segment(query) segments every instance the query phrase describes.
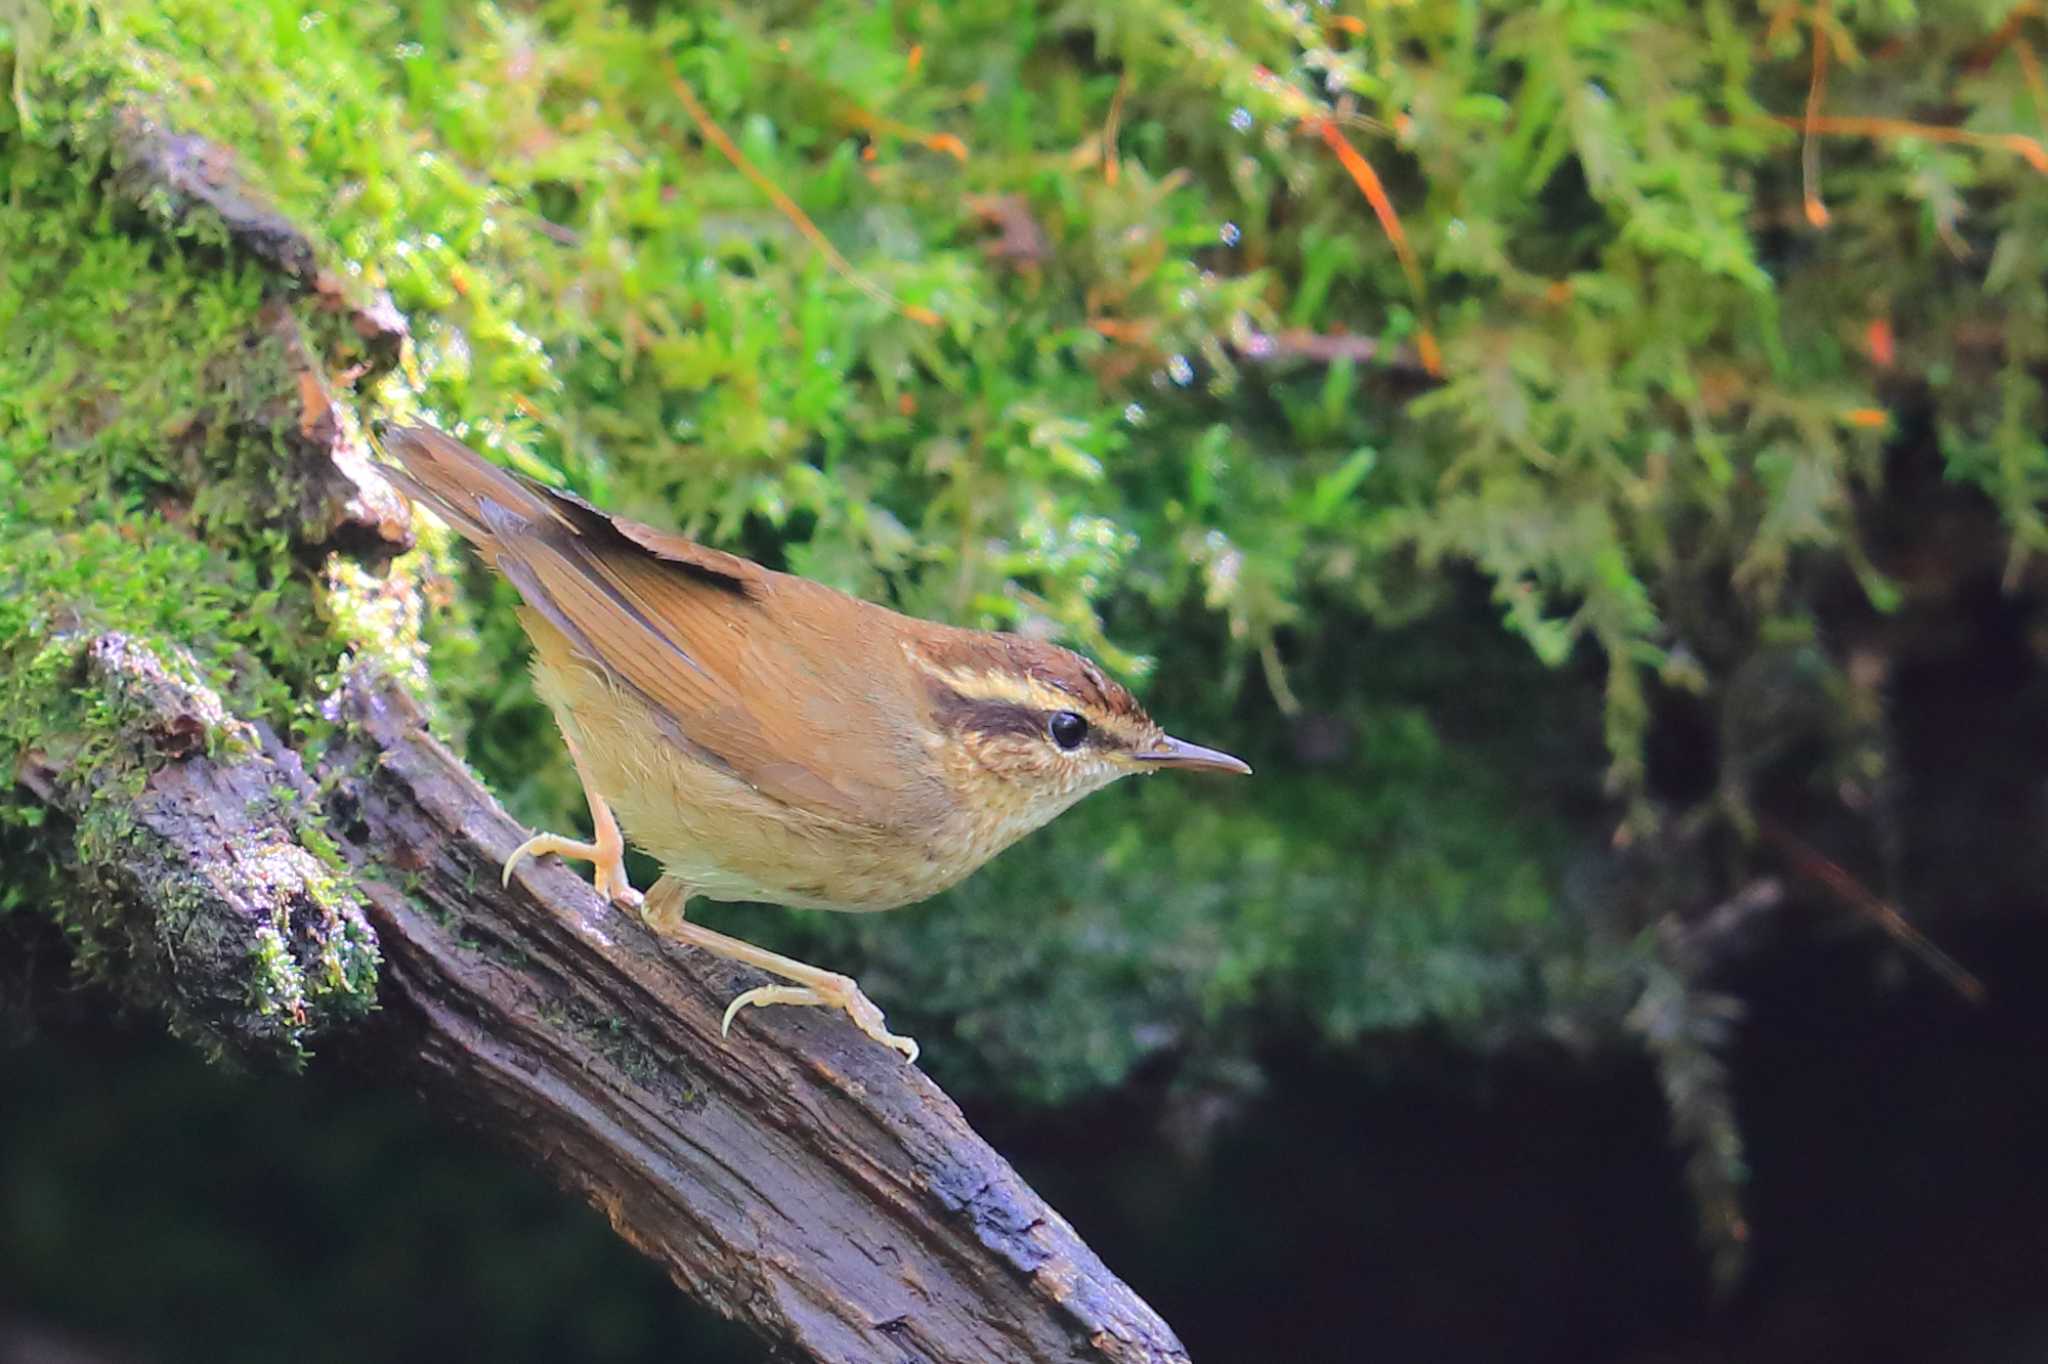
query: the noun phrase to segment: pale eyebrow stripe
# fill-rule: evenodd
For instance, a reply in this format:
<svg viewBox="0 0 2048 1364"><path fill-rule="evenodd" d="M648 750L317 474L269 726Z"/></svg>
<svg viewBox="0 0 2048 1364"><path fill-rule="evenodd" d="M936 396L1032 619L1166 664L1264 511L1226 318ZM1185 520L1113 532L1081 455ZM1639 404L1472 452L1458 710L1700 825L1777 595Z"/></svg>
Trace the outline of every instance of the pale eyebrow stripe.
<svg viewBox="0 0 2048 1364"><path fill-rule="evenodd" d="M1132 718L1092 706L1066 691L1036 678L969 668L944 668L931 661L912 642L904 641L901 646L912 665L928 678L951 691L964 700L1006 704L1044 712L1073 711L1088 721L1092 731L1107 738L1114 747L1134 748L1148 739L1148 727L1141 714Z"/></svg>

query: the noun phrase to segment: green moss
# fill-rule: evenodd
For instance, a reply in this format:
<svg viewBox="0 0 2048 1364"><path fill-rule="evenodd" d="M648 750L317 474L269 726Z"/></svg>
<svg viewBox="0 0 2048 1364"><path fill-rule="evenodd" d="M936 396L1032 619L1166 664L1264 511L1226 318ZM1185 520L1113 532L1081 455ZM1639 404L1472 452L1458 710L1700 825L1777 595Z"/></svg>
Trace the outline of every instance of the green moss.
<svg viewBox="0 0 2048 1364"><path fill-rule="evenodd" d="M390 290L417 345L369 395L338 393L345 417L420 415L613 506L931 617L1056 633L1111 662L1173 727L1252 754L1261 776L1237 789L1158 783L1099 801L933 908L860 923L741 911L733 921L865 968L882 1003L917 1020L941 1063L1045 1095L1111 1081L1163 1046L1231 1047L1253 1019L1284 1019L1337 1039L1429 1021L1484 1039L1582 1007L1617 1025L1640 962L1631 908L1566 891L1573 863L1656 822L1644 744L1660 696L1688 691L1724 708L1778 624L1815 630L1808 565L1846 564L1879 609L1902 599L1852 512L1889 434L1870 411L1910 403L1952 477L1996 502L2016 571L2047 538L2038 380L2048 347L2048 183L2008 146L1839 138L1825 143L1826 233L1806 228L1796 135L1771 118L1803 107L1807 33L1722 4L1373 6L1361 33L1291 8L1155 1L1043 9L964 0L900 11L833 2L788 12L664 14L625 4L167 4L58 5L48 27L15 29L1 131L0 407L0 736L15 747L76 727L57 615L70 609L187 646L239 712L315 737L310 699L365 650L439 697L436 720L529 822L566 828L580 818L575 780L526 677L510 591L433 537L389 579L295 560L269 442L229 439L233 373L266 392L282 361L246 344L274 279L201 213L111 190L119 112L142 107L222 140L350 288ZM1850 5L1840 32L1883 59L1838 65L1828 99L2004 136L2038 125L2021 64L1988 44L1999 15ZM1445 381L1419 396L1375 361L1290 359L1299 336L1413 347L1427 331L1442 344ZM673 91L677 76L862 277L838 269L704 137ZM1343 100L1339 129L1376 168L1415 254L1420 293L1312 115ZM355 346L338 317L295 298L292 322L341 371ZM1028 225L1044 249L990 250L1004 221ZM1892 370L1867 344L1880 320L1899 338ZM1703 815L1740 821L1740 793L1720 790Z"/></svg>
<svg viewBox="0 0 2048 1364"><path fill-rule="evenodd" d="M71 748L51 755L63 765L72 818L64 823L69 843L51 859L39 900L71 936L78 969L164 1017L174 1031L216 1050L300 1061L310 1038L367 1012L374 1004L378 952L347 869L331 841L316 826L302 825L294 842L277 836L286 803L275 792L251 798L254 831L224 840L203 864L148 822L149 772L158 759L149 735L159 716L140 704L134 679L114 676L71 688L80 708L54 731ZM225 767L261 761L241 724L221 716L209 758ZM199 702L180 714L203 712L208 694L187 671L171 667L164 676ZM153 916L135 910L138 899L155 907Z"/></svg>

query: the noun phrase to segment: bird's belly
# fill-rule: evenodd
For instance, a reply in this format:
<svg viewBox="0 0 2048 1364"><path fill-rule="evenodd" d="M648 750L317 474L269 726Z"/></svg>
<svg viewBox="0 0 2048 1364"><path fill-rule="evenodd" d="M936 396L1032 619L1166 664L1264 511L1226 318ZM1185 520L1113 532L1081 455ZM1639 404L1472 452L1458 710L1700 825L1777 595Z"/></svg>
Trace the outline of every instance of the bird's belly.
<svg viewBox="0 0 2048 1364"><path fill-rule="evenodd" d="M755 900L798 907L861 911L895 908L929 897L959 881L981 861L946 858L940 850L956 842L914 822L901 830L872 825L855 826L774 800L662 734L645 704L584 668L536 668L537 688L575 745L591 778L609 803L629 841L661 861L664 871L704 897L719 900Z"/></svg>

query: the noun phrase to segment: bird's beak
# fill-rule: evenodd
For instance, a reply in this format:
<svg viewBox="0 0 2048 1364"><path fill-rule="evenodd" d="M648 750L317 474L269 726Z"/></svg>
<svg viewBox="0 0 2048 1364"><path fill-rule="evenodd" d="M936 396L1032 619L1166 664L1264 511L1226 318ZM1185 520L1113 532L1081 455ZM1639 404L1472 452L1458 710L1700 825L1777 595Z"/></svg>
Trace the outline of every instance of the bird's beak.
<svg viewBox="0 0 2048 1364"><path fill-rule="evenodd" d="M1133 754L1133 758L1144 767L1153 767L1219 771L1250 775L1252 769L1245 762L1229 754L1171 737L1165 737L1153 748Z"/></svg>

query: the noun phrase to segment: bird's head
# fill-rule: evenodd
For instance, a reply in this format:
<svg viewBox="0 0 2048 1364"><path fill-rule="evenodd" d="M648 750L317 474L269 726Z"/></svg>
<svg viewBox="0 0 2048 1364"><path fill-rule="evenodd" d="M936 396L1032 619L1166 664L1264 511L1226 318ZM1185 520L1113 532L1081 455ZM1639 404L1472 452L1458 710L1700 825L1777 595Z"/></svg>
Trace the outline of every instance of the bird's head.
<svg viewBox="0 0 2048 1364"><path fill-rule="evenodd" d="M1129 691L1080 655L1051 644L1012 635L975 634L911 648L913 662L923 675L935 743L959 795L1019 825L1011 837L1049 821L1084 796L1125 776L1171 769L1250 773L1249 766L1234 756L1169 736L1150 718Z"/></svg>

